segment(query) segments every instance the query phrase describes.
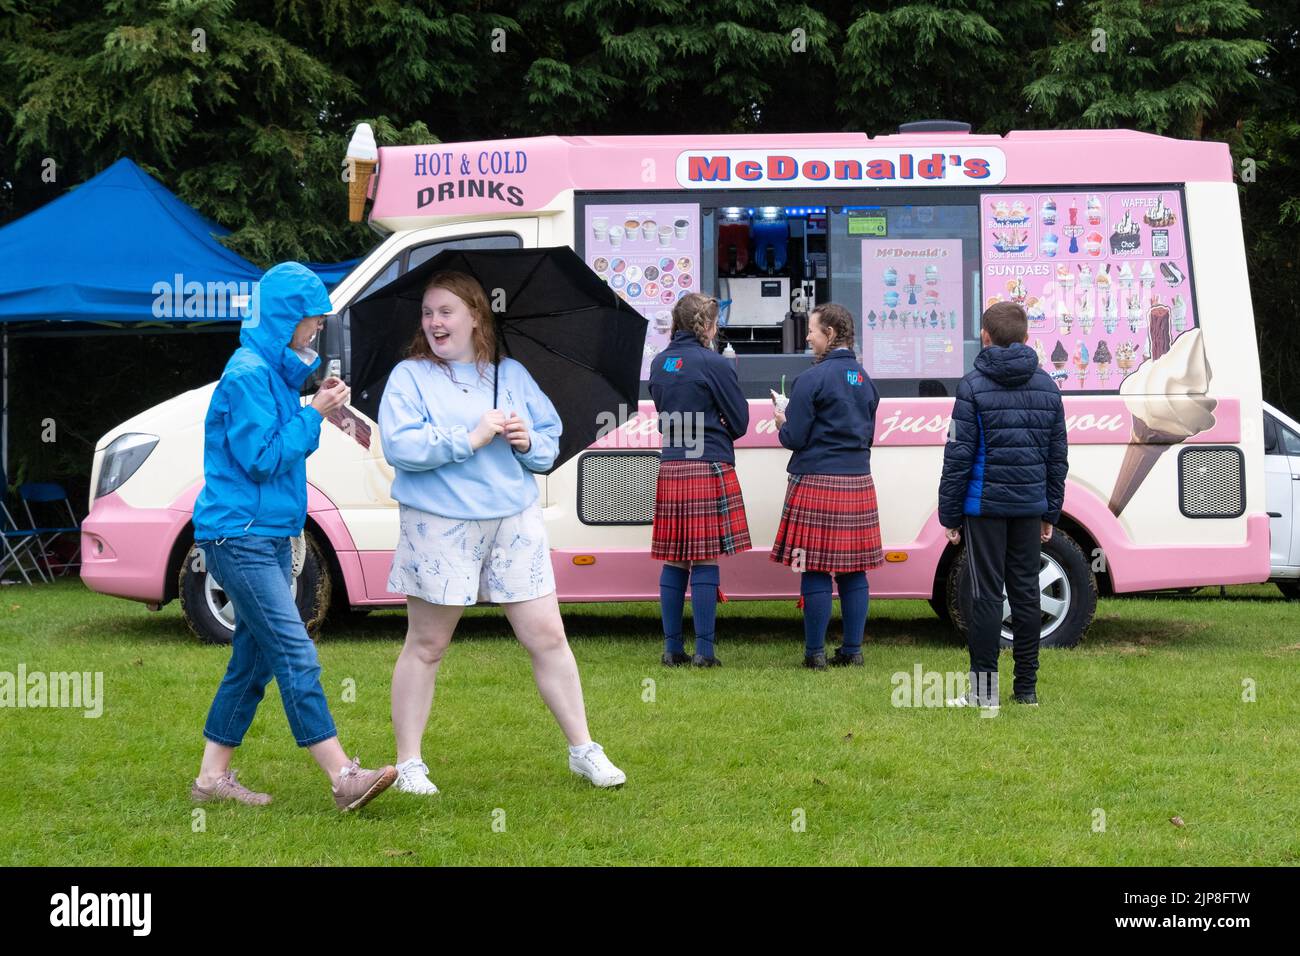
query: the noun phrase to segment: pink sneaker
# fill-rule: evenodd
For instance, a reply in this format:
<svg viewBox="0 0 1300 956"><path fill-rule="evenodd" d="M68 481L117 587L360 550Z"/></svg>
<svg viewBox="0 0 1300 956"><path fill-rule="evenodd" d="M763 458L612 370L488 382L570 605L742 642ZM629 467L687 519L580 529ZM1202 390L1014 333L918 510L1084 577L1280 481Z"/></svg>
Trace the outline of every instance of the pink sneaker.
<svg viewBox="0 0 1300 956"><path fill-rule="evenodd" d="M232 800L251 806L262 806L272 802L271 795L252 791L237 781L237 770L229 769L210 787L201 787L196 780L191 789L191 799L195 802L204 802Z"/></svg>
<svg viewBox="0 0 1300 956"><path fill-rule="evenodd" d="M390 765L377 770L367 770L360 767L358 758L354 758L351 764L343 768L337 784L332 789L337 808L344 812L362 807L393 784L398 775L396 768Z"/></svg>

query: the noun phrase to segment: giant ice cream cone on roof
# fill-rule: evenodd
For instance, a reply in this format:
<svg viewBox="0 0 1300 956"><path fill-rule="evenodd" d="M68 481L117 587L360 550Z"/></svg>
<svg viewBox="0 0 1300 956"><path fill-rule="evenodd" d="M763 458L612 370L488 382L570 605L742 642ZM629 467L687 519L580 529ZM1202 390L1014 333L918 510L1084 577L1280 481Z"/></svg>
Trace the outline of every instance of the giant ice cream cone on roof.
<svg viewBox="0 0 1300 956"><path fill-rule="evenodd" d="M1180 336L1170 345L1168 309L1152 308L1151 313L1150 359L1123 380L1120 391L1132 415L1132 435L1109 502L1109 508L1117 517L1121 514L1163 454L1170 448L1213 426L1216 400L1207 395L1211 374L1200 329L1194 329Z"/></svg>
<svg viewBox="0 0 1300 956"><path fill-rule="evenodd" d="M346 158L349 175L348 185L349 199L349 221L360 222L364 217L365 202L371 178L377 165L377 148L370 124L363 123L358 125L348 146Z"/></svg>

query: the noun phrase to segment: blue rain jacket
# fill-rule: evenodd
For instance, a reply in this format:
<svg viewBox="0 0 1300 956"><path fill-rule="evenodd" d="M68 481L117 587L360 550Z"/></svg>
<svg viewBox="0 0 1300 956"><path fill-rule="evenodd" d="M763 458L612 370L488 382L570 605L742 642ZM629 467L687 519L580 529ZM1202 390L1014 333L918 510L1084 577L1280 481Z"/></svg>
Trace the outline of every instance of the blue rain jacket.
<svg viewBox="0 0 1300 956"><path fill-rule="evenodd" d="M294 329L303 318L329 313L333 306L319 277L296 261L277 264L261 278L250 316L241 323L240 346L227 362L205 417L204 486L196 501L193 518L196 541L251 535L297 536L304 526L307 501L305 460L318 446L323 417L313 408L300 402L301 386L321 362L310 348L298 353L289 347Z"/></svg>

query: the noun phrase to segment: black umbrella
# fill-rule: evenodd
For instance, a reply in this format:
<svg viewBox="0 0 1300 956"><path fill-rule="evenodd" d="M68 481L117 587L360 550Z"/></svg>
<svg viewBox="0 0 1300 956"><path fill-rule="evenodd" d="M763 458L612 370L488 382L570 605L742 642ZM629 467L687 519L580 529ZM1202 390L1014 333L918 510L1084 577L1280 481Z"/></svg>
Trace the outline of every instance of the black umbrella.
<svg viewBox="0 0 1300 956"><path fill-rule="evenodd" d="M564 426L554 469L594 442L606 414L619 415L621 405L629 412L636 410L647 320L621 299L568 247L553 248L444 251L352 305L350 323L353 404L375 421L386 380L420 326L422 294L430 275L442 271L459 271L476 278L484 288L494 312L499 353L520 361L556 407Z"/></svg>

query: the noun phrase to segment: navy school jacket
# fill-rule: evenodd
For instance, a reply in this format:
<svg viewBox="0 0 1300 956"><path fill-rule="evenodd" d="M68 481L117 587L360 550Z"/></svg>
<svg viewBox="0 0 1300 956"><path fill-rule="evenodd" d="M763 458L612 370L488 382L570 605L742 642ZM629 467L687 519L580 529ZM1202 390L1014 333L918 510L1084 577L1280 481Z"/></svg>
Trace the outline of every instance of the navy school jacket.
<svg viewBox="0 0 1300 956"><path fill-rule="evenodd" d="M735 370L725 358L700 343L692 332L677 331L667 347L652 359L648 389L660 415L661 460L689 460L734 463L733 441L746 433L749 422L748 404L740 388Z"/></svg>
<svg viewBox="0 0 1300 956"><path fill-rule="evenodd" d="M870 453L875 429L874 420L880 397L871 380L850 349L839 348L831 351L823 360L800 374L794 381L786 414L787 420L778 433L782 445L793 452L786 470L791 474L861 475L870 473Z"/></svg>
<svg viewBox="0 0 1300 956"><path fill-rule="evenodd" d="M1052 524L1059 523L1068 468L1066 427L1060 390L1040 367L1036 352L1020 342L1007 347L989 346L977 355L973 369L958 386L945 452L939 492L939 517L944 528L960 527L964 515L983 517L1038 517Z"/></svg>

